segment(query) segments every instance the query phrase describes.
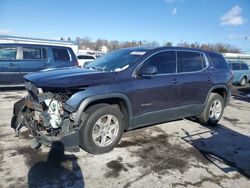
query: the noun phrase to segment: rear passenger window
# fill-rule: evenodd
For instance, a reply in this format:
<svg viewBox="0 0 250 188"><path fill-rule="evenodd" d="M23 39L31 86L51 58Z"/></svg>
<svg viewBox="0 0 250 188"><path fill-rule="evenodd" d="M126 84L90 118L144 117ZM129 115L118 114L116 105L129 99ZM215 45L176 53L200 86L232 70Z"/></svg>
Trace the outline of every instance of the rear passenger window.
<svg viewBox="0 0 250 188"><path fill-rule="evenodd" d="M161 52L155 55L154 55L147 60L144 65L145 66L151 65L156 67L158 69L158 73L156 74L161 74L176 73L176 52L174 51L164 51L166 52Z"/></svg>
<svg viewBox="0 0 250 188"><path fill-rule="evenodd" d="M53 50L52 48L53 54L55 61L70 61L70 59L69 54L67 49L61 49L57 48L59 49L54 48Z"/></svg>
<svg viewBox="0 0 250 188"><path fill-rule="evenodd" d="M226 61L223 56L215 53L210 53L209 55L214 67L214 68L221 69L228 69L228 65Z"/></svg>
<svg viewBox="0 0 250 188"><path fill-rule="evenodd" d="M243 70L249 70L249 68L247 64L241 64L242 71Z"/></svg>
<svg viewBox="0 0 250 188"><path fill-rule="evenodd" d="M199 71L206 67L206 62L204 57L203 54L202 54L198 52L180 51L178 53L178 72L192 72Z"/></svg>
<svg viewBox="0 0 250 188"><path fill-rule="evenodd" d="M42 57L41 48L31 47L23 47L23 59L29 60L27 59L34 60L42 59Z"/></svg>
<svg viewBox="0 0 250 188"><path fill-rule="evenodd" d="M17 48L13 47L0 47L0 60L15 60L17 55Z"/></svg>

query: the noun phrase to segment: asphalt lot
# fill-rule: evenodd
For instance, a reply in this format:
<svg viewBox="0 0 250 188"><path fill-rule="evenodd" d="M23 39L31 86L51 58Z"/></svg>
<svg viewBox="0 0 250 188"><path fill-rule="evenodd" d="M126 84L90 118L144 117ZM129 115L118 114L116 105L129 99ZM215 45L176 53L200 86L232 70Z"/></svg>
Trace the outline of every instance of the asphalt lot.
<svg viewBox="0 0 250 188"><path fill-rule="evenodd" d="M0 91L0 187L112 187L207 187L211 188L216 187L250 187L250 112L250 101L247 95L250 94L250 89L238 88L233 93L237 96L232 99L229 105L225 110L224 115L218 126L212 127L205 127L190 119L185 119L181 120L135 130L125 133L119 145L112 152L101 155L91 155L82 150L76 153L72 153L64 152L60 145L55 145L61 150L54 150L53 148L43 147L37 150L30 149L30 139L26 130L19 137L15 137L13 130L10 127L10 122L13 104L25 95L25 91L21 90L15 91Z"/></svg>

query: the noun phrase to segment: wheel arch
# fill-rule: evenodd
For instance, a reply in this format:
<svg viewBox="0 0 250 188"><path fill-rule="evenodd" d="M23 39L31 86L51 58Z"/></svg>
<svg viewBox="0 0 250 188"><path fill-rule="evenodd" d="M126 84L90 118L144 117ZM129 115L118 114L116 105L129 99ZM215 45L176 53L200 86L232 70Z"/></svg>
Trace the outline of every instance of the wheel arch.
<svg viewBox="0 0 250 188"><path fill-rule="evenodd" d="M119 93L108 93L110 94L97 95L89 97L82 101L76 113L74 125L79 125L81 122L81 117L84 113L85 110L91 106L96 104L105 103L109 104L114 105L114 106L120 108L120 109L124 116L125 122L126 123L125 130L129 125L130 119L132 116L132 109L130 101L126 95ZM117 103L118 106L115 106Z"/></svg>
<svg viewBox="0 0 250 188"><path fill-rule="evenodd" d="M241 79L245 78L247 82L249 78L247 75L243 75L241 78Z"/></svg>
<svg viewBox="0 0 250 188"><path fill-rule="evenodd" d="M225 104L226 105L228 101L229 96L230 98L231 93L229 89L228 89L226 85L218 85L213 87L212 87L209 92L206 98L206 100L205 104L207 104L208 99L211 93L216 93L222 96L224 100Z"/></svg>

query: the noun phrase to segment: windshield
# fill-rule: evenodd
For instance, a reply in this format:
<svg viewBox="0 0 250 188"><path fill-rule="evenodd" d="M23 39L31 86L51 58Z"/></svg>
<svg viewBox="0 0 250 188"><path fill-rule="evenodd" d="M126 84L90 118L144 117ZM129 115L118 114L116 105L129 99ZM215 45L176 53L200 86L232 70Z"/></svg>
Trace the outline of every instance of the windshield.
<svg viewBox="0 0 250 188"><path fill-rule="evenodd" d="M106 71L120 71L125 69L129 67L130 64L135 62L138 58L146 53L146 51L144 50L140 50L124 49L120 49L122 50L117 50L107 54L101 57L100 58L88 63L84 68L92 68L97 70Z"/></svg>

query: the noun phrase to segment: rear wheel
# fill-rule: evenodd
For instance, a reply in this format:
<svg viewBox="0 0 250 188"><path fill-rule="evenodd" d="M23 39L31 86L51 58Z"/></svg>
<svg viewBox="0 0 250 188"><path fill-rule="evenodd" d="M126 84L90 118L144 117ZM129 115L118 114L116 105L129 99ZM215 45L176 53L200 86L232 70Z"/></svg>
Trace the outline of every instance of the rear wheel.
<svg viewBox="0 0 250 188"><path fill-rule="evenodd" d="M247 82L247 79L244 77L243 77L240 82L241 87L242 86L245 86Z"/></svg>
<svg viewBox="0 0 250 188"><path fill-rule="evenodd" d="M117 145L121 138L124 131L124 126L123 115L119 109L111 105L105 104L98 104L93 106L86 110L86 119L81 128L80 133L80 146L85 150L90 153L95 154L100 154L105 153L110 151Z"/></svg>
<svg viewBox="0 0 250 188"><path fill-rule="evenodd" d="M205 108L203 112L198 118L199 121L204 124L209 125L216 125L221 118L223 114L224 108L224 100L221 95L220 95L216 93L211 93L208 100Z"/></svg>

